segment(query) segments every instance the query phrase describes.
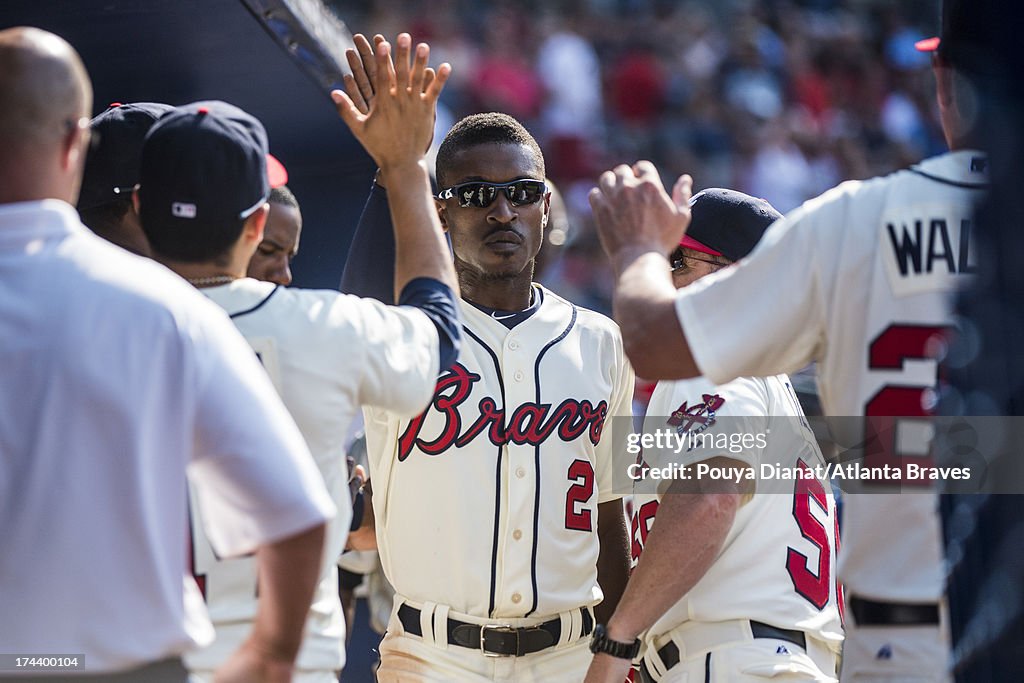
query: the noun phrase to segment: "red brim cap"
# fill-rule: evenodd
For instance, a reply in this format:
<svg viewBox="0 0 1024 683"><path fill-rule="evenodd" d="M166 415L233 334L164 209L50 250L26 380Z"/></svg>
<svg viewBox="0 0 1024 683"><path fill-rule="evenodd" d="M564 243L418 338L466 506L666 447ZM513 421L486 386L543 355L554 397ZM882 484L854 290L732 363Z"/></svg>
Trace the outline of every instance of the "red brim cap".
<svg viewBox="0 0 1024 683"><path fill-rule="evenodd" d="M283 164L272 155L267 153L266 157L267 169L267 178L271 188L277 188L287 184L288 178L288 174Z"/></svg>
<svg viewBox="0 0 1024 683"><path fill-rule="evenodd" d="M684 235L680 242L680 246L685 248L715 256L722 256L722 253L713 249L694 239L687 235Z"/></svg>
<svg viewBox="0 0 1024 683"><path fill-rule="evenodd" d="M914 45L917 50L923 52L933 52L937 50L941 41L939 37L933 37L917 41Z"/></svg>

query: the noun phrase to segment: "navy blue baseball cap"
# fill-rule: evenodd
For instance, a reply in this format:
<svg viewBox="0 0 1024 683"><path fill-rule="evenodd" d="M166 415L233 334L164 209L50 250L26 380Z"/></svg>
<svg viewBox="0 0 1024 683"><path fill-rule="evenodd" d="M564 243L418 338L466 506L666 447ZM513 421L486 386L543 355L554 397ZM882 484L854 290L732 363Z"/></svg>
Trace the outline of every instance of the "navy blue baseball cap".
<svg viewBox="0 0 1024 683"><path fill-rule="evenodd" d="M937 52L941 57L957 67L970 71L985 72L992 71L999 73L1000 66L986 46L996 38L997 32L992 29L996 22L1005 19L1005 7L1000 3L987 0L943 0L941 4L940 35L915 42L915 47L922 52Z"/></svg>
<svg viewBox="0 0 1024 683"><path fill-rule="evenodd" d="M145 137L152 126L160 117L175 109L171 105L149 102L125 103L113 103L91 121L90 126L93 140L87 155L77 207L81 210L89 209L109 203L120 197L130 199L130 192L139 181L141 153Z"/></svg>
<svg viewBox="0 0 1024 683"><path fill-rule="evenodd" d="M731 189L709 188L694 195L689 202L691 210L691 222L679 246L712 255L724 256L731 261L737 261L751 252L768 227L782 216L767 201Z"/></svg>
<svg viewBox="0 0 1024 683"><path fill-rule="evenodd" d="M166 221L187 223L190 228L218 225L245 219L266 202L271 189L287 183L287 174L281 163L269 155L267 137L264 127L255 117L232 105L219 101L203 101L184 105L165 115L150 129L143 145L139 183L140 216L145 226L148 217Z"/></svg>

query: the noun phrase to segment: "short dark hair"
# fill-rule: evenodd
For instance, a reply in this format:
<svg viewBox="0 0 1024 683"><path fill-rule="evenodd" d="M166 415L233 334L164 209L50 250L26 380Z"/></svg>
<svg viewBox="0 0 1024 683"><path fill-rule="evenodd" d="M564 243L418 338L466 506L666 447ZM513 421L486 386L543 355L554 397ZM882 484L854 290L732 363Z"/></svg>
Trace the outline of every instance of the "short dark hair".
<svg viewBox="0 0 1024 683"><path fill-rule="evenodd" d="M146 212L144 200L140 208L140 216L142 228L150 244L154 255L186 263L220 262L239 238L244 228L245 219L228 219L220 222L215 226L192 226L157 212Z"/></svg>
<svg viewBox="0 0 1024 683"><path fill-rule="evenodd" d="M539 167L541 180L545 177L545 167L543 154L536 140L522 124L514 118L504 113L491 112L467 116L454 125L445 137L439 148L436 159L436 177L439 188L448 188L452 179L448 176L456 155L465 149L484 144L524 145L531 149Z"/></svg>
<svg viewBox="0 0 1024 683"><path fill-rule="evenodd" d="M85 208L79 209L80 217L83 223L95 233L103 237L118 231L126 215L132 209L131 194L126 194L123 198L119 197L109 202Z"/></svg>
<svg viewBox="0 0 1024 683"><path fill-rule="evenodd" d="M271 189L269 197L267 201L272 204L278 204L292 207L298 209L300 208L295 196L287 185L282 185Z"/></svg>

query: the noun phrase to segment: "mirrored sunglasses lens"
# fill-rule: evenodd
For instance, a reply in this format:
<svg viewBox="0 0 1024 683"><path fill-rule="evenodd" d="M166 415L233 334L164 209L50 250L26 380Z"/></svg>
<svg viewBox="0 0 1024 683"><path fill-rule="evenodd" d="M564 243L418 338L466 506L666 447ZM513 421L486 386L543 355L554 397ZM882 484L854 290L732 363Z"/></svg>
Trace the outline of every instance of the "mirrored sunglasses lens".
<svg viewBox="0 0 1024 683"><path fill-rule="evenodd" d="M542 197L543 184L535 181L519 181L508 185L508 195L511 202L516 205L523 205L535 203Z"/></svg>
<svg viewBox="0 0 1024 683"><path fill-rule="evenodd" d="M461 186L458 191L459 201L461 207L466 208L472 206L479 208L484 208L488 206L493 202L497 192L496 188L486 184L480 183Z"/></svg>

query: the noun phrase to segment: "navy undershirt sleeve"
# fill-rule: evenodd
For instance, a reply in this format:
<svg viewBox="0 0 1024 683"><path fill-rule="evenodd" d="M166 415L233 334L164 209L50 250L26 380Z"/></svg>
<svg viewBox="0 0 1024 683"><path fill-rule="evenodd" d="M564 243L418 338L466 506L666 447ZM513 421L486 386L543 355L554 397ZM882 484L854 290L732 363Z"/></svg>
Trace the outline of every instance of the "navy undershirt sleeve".
<svg viewBox="0 0 1024 683"><path fill-rule="evenodd" d="M385 189L374 183L362 213L344 268L340 290L346 293L375 299L389 305L393 304L395 245L393 228ZM447 370L457 359L461 336L461 324L458 305L452 291L448 286L433 278L419 277L408 282L400 294L398 304L413 306L423 311L435 325L439 335L440 372Z"/></svg>
<svg viewBox="0 0 1024 683"><path fill-rule="evenodd" d="M394 304L394 277L395 243L386 190L374 182L357 226L342 275L340 290L346 293L375 299L389 305Z"/></svg>
<svg viewBox="0 0 1024 683"><path fill-rule="evenodd" d="M458 306L452 291L448 286L433 278L419 277L411 280L407 283L400 294L399 305L409 305L420 309L431 319L438 331L440 356L439 372L443 372L451 367L457 360L460 342L461 324Z"/></svg>

